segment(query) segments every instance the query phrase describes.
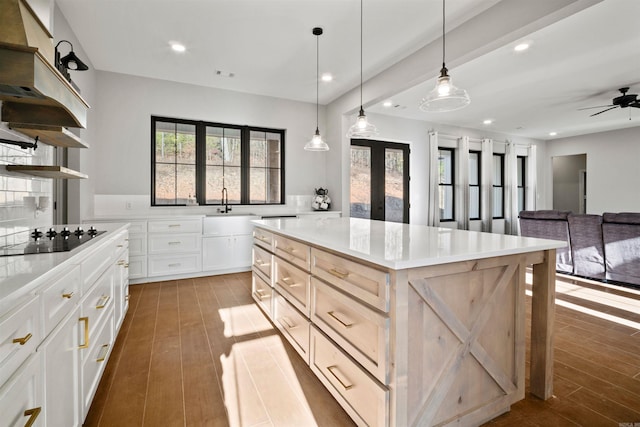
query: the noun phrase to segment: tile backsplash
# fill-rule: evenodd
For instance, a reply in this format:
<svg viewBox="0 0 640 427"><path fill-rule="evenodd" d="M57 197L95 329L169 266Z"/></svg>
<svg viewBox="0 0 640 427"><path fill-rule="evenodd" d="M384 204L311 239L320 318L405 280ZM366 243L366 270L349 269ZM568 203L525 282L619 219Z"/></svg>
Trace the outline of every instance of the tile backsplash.
<svg viewBox="0 0 640 427"><path fill-rule="evenodd" d="M18 146L0 143L0 247L22 242L29 237L29 230L38 227L42 228L50 226L53 222L53 180L7 171L5 166L13 164L28 165L54 165L55 148L40 142L36 149L22 149ZM0 123L0 139L34 142L25 136L8 128L7 123Z"/></svg>

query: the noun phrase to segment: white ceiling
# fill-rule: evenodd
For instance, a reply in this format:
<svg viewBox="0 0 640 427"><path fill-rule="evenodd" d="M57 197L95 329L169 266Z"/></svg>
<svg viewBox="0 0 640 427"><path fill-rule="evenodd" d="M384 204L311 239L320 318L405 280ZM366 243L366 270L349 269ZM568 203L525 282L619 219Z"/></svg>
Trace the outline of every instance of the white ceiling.
<svg viewBox="0 0 640 427"><path fill-rule="evenodd" d="M310 30L318 25L326 32L320 38L320 72L332 72L335 81L320 85L320 104L326 104L359 86L360 77L360 2L356 0L55 0L96 69L309 102L316 102L316 40ZM518 54L513 51L513 40L495 42L496 49L468 61L453 59L449 68L454 84L467 90L472 100L470 107L451 113L427 114L418 109L419 100L433 88L435 77L407 90L386 88L395 107L387 108L378 103L365 108L370 112L473 128L483 128L483 119L493 118L492 131L550 140L549 131L559 132L555 138L640 125L640 108L615 109L594 117L588 116L598 110L577 111L578 108L610 104L619 87L631 86L630 93L640 93L640 0L605 0L570 16L554 22L520 38L533 42L530 50ZM364 32L363 73L365 81L440 37L442 29L442 4L440 0L365 0L364 5ZM446 5L447 31L463 25L471 18L497 4L501 0L449 0ZM174 40L183 43L188 50L182 54L173 53L168 43ZM232 78L216 76L216 70L234 73ZM455 50L447 37L448 51Z"/></svg>

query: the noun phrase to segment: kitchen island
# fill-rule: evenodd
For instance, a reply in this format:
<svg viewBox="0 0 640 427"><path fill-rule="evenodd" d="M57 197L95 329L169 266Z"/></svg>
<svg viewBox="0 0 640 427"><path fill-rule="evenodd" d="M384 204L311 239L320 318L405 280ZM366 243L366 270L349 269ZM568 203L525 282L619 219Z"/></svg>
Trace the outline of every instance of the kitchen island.
<svg viewBox="0 0 640 427"><path fill-rule="evenodd" d="M555 272L555 252L564 242L349 218L332 219L288 219L255 221L253 257L253 297L308 364L313 371L358 425L479 425L509 410L510 405L524 397L525 361L525 273L527 266L533 265L530 389L535 396L545 400L552 395L553 327Z"/></svg>

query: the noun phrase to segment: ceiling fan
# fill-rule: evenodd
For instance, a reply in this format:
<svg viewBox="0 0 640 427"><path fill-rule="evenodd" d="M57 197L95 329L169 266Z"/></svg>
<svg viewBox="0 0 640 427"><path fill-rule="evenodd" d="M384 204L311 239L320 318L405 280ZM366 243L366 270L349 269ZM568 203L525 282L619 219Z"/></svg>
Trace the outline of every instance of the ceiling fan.
<svg viewBox="0 0 640 427"><path fill-rule="evenodd" d="M601 106L589 107L578 109L583 110L597 108L606 108L603 110L589 116L592 117L598 115L618 107L623 108L631 107L640 108L640 101L637 94L627 94L629 87L624 87L619 89L622 95L614 98L613 97L612 104L608 105Z"/></svg>

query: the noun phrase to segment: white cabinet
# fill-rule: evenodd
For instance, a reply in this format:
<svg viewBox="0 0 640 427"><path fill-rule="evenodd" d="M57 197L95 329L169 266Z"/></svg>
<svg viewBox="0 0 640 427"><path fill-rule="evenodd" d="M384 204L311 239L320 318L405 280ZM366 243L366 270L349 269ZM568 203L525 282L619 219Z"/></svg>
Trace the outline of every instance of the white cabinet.
<svg viewBox="0 0 640 427"><path fill-rule="evenodd" d="M249 269L252 263L253 225L251 221L260 217L247 215L225 217L221 216L205 217L203 221L203 240L202 259L203 271L230 272Z"/></svg>
<svg viewBox="0 0 640 427"><path fill-rule="evenodd" d="M200 272L202 268L202 218L156 219L148 221L148 277L183 275Z"/></svg>
<svg viewBox="0 0 640 427"><path fill-rule="evenodd" d="M43 355L45 386L45 417L47 426L80 426L79 393L79 360L78 337L80 310L76 305L75 308L43 343L41 349Z"/></svg>
<svg viewBox="0 0 640 427"><path fill-rule="evenodd" d="M13 427L20 427L28 425L35 427L40 427L45 425L44 418L42 413L43 407L42 388L41 361L41 353L34 353L28 359L9 379L4 385L0 387L0 419L2 426Z"/></svg>

